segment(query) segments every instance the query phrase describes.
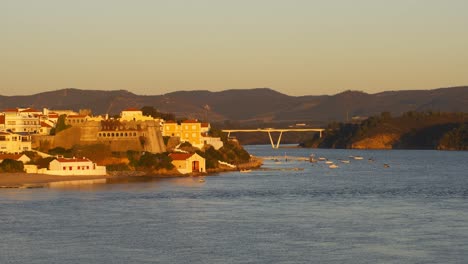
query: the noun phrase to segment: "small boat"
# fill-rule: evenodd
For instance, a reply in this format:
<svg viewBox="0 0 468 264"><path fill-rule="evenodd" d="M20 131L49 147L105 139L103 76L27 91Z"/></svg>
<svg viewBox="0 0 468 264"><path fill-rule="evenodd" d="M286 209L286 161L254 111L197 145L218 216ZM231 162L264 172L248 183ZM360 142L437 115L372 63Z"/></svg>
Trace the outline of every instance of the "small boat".
<svg viewBox="0 0 468 264"><path fill-rule="evenodd" d="M342 164L343 163L349 164L351 162L348 160L341 160Z"/></svg>
<svg viewBox="0 0 468 264"><path fill-rule="evenodd" d="M357 160L363 160L363 157L361 156L355 156L354 159Z"/></svg>
<svg viewBox="0 0 468 264"><path fill-rule="evenodd" d="M339 166L335 164L332 164L328 166L330 167L328 168L333 169L340 167Z"/></svg>
<svg viewBox="0 0 468 264"><path fill-rule="evenodd" d="M329 164L333 164L333 161L327 161L324 163Z"/></svg>
<svg viewBox="0 0 468 264"><path fill-rule="evenodd" d="M318 159L319 161L323 161L328 160L324 157L319 157Z"/></svg>
<svg viewBox="0 0 468 264"><path fill-rule="evenodd" d="M389 168L390 167L389 164L384 164L384 168Z"/></svg>
<svg viewBox="0 0 468 264"><path fill-rule="evenodd" d="M253 170L247 169L243 169L238 172L242 173L249 173Z"/></svg>
<svg viewBox="0 0 468 264"><path fill-rule="evenodd" d="M205 179L204 178L200 178L198 181L201 183L205 182Z"/></svg>
<svg viewBox="0 0 468 264"><path fill-rule="evenodd" d="M317 159L315 159L315 155L313 154L312 153L309 157L309 161L310 163L314 163L317 162Z"/></svg>

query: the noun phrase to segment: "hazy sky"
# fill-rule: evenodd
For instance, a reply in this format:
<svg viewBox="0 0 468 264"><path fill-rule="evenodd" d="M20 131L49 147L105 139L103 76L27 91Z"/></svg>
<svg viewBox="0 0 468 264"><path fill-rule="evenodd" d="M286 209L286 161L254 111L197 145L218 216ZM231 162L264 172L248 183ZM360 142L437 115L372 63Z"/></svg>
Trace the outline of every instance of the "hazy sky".
<svg viewBox="0 0 468 264"><path fill-rule="evenodd" d="M290 95L304 95L333 94L350 89L373 93L385 90L424 89L463 85L468 85L468 0L462 0L258 0L5 0L0 0L0 95L23 95L71 87L83 89L115 90L124 89L139 94L161 94L173 91L201 89L215 91L228 89L268 87Z"/></svg>

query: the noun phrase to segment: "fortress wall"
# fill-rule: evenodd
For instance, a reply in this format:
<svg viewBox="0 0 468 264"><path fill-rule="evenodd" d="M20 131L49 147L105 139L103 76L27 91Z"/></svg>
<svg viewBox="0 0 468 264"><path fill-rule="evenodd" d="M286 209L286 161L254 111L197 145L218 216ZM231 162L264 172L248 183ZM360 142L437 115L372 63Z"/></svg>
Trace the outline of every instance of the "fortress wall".
<svg viewBox="0 0 468 264"><path fill-rule="evenodd" d="M111 151L118 152L126 152L127 150L144 151L155 153L165 152L166 148L163 140L159 122L152 120L145 121L122 121L119 126L114 128L114 130L102 131L101 121L86 121L83 125L72 127L62 131L54 136L41 136L33 139L33 147L38 147L45 142L51 146L48 148L62 147L68 149L78 144L84 145L93 144L105 144L111 147ZM107 134L113 135L115 136L107 136ZM106 132L106 135L101 135Z"/></svg>
<svg viewBox="0 0 468 264"><path fill-rule="evenodd" d="M147 126L146 129L146 134L145 151L151 152L154 153L159 153L164 152L167 150L166 149L162 135L159 124L153 121L145 121Z"/></svg>
<svg viewBox="0 0 468 264"><path fill-rule="evenodd" d="M61 131L55 135L54 143L52 147L53 148L58 147L62 147L66 149L70 149L71 148L75 145L80 143L81 128L79 127L71 127L62 131Z"/></svg>

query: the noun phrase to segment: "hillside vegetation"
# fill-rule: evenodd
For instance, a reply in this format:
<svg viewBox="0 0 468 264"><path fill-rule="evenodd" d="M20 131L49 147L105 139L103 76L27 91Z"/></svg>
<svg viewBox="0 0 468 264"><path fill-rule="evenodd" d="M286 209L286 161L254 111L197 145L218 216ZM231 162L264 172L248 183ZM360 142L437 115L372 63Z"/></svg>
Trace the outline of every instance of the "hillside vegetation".
<svg viewBox="0 0 468 264"><path fill-rule="evenodd" d="M414 111L468 112L468 87L454 87L429 90L388 91L374 94L370 94L360 91L346 91L333 95L324 95L290 96L268 88L240 89L215 92L201 90L197 91L181 91L159 95L141 96L124 90L112 91L106 91L71 89L65 89L25 96L0 96L0 109L22 106L40 109L44 107L51 109L71 109L77 111L81 109L91 109L93 114L104 114L115 115L127 108L141 108L145 106L155 107L156 111L150 108L144 109L146 114L159 116L163 113L174 113L177 118L199 119L210 122L239 121L243 124L249 123L254 124L259 122L268 123L277 123L286 122L290 125L297 123L306 123L312 126L322 126L333 121L342 122L353 117L365 117L377 115L381 112L391 110L391 115L398 116L405 112Z"/></svg>
<svg viewBox="0 0 468 264"><path fill-rule="evenodd" d="M331 148L381 149L430 149L453 150L468 150L468 113L462 113L419 112L408 112L398 117L392 117L389 112L384 112L380 115L371 117L359 124L347 123L332 123L328 125L328 129L321 139L317 136L302 143L301 146L306 147Z"/></svg>

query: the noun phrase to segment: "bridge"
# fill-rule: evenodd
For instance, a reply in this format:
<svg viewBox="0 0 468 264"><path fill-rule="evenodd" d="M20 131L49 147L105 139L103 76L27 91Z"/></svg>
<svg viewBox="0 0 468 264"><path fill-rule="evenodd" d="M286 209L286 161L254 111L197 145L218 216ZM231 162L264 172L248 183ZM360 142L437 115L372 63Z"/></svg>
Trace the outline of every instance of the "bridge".
<svg viewBox="0 0 468 264"><path fill-rule="evenodd" d="M276 149L279 148L280 143L282 136L283 132L318 132L320 133L320 137L322 137L322 132L326 130L325 129L315 128L298 128L284 129L268 128L262 129L258 128L260 129L226 129L221 131L227 133L228 133L228 137L229 139L231 133L239 132L252 133L256 133L261 132L268 133L270 140L272 148ZM278 132L280 133L277 141L275 145L273 138L271 134L273 132Z"/></svg>

